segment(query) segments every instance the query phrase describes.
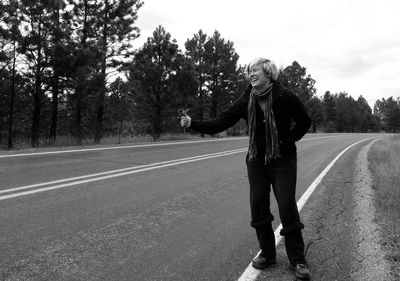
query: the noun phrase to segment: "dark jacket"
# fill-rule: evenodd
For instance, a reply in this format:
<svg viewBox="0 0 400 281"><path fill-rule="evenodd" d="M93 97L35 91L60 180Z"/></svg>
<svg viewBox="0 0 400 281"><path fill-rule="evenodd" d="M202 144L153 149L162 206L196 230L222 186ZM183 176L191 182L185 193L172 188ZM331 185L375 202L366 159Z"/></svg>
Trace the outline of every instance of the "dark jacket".
<svg viewBox="0 0 400 281"><path fill-rule="evenodd" d="M296 154L296 149L295 142L301 139L307 132L311 124L311 120L303 104L295 93L285 88L283 88L279 82L274 82L272 90L273 100L273 110L279 138L281 155L286 156ZM227 110L219 114L217 118L205 121L192 120L190 129L207 134L215 134L223 131L231 127L242 118L248 122L248 107L249 97L251 90L251 86L249 86L243 95L236 100ZM260 152L259 155L263 156L265 152L265 126L263 122L264 116L260 107L256 104L256 136L257 150Z"/></svg>

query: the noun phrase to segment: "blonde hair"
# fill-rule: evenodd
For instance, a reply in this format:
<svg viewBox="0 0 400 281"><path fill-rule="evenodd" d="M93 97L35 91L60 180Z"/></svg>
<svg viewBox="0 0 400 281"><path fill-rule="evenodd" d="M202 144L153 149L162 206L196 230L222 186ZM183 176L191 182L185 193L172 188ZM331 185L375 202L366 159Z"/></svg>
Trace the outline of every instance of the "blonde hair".
<svg viewBox="0 0 400 281"><path fill-rule="evenodd" d="M273 80L276 81L278 77L278 71L276 65L271 61L269 59L263 58L259 57L261 58L256 58L250 62L248 66L246 68L246 73L248 78L250 74L250 73L255 66L262 65L262 68L265 73Z"/></svg>

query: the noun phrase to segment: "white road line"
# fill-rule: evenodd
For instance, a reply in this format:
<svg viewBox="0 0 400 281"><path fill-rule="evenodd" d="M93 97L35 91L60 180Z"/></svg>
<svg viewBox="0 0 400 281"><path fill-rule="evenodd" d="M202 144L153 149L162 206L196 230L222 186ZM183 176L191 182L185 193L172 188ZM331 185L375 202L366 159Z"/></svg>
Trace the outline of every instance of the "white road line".
<svg viewBox="0 0 400 281"><path fill-rule="evenodd" d="M339 153L317 177L306 190L298 201L297 204L299 213L309 198L316 188L338 159L348 150L352 147L362 142L373 139L375 138L367 138L356 142L352 144ZM255 280L261 271L253 267L251 262L246 269L242 274L238 280L239 281L251 281ZM274 232L276 244L276 246L279 244L283 237L279 234L282 227L281 223ZM261 251L259 251L255 257L259 255Z"/></svg>
<svg viewBox="0 0 400 281"><path fill-rule="evenodd" d="M8 193L26 189L28 189L45 186L55 184L66 182L75 181L83 179L101 176L105 175L110 174L118 173L127 171L139 169L155 166L187 160L191 159L204 158L204 157L228 153L238 151L243 149L234 149L236 150L225 151L214 153L195 156L191 157L172 160L136 166L120 169L103 172L74 177L68 178L52 181L40 183L19 187L4 190L0 190L0 194Z"/></svg>
<svg viewBox="0 0 400 281"><path fill-rule="evenodd" d="M152 144L131 145L129 146L118 146L106 147L96 148L78 149L70 150L52 151L42 152L28 153L14 154L0 155L0 158L9 158L13 157L32 156L41 155L58 154L71 153L80 152L93 151L110 150L114 150L130 148L140 148L145 147L164 146L173 145L186 144L204 142L208 142L225 141L248 138L246 137L239 137L235 138L226 138L206 140L192 141L171 142Z"/></svg>
<svg viewBox="0 0 400 281"><path fill-rule="evenodd" d="M93 151L110 150L114 150L132 148L141 148L145 147L164 146L173 145L188 144L206 142L231 141L231 140L245 139L249 137L245 136L247 137L225 138L216 139L208 140L188 141L174 142L160 143L154 144L150 144L134 145L128 146L106 147L98 148L76 149L70 150L52 151L40 152L28 153L12 154L0 155L0 159L3 158L8 158L28 156L46 155L57 154L71 153L82 152ZM337 135L333 136L328 136L312 138L307 138L302 140L309 140L329 138L340 137L344 135Z"/></svg>
<svg viewBox="0 0 400 281"><path fill-rule="evenodd" d="M143 165L114 170L105 172L97 173L75 177L28 185L4 190L0 190L0 194L15 192L30 189L47 186L49 187L18 193L0 196L0 200L3 200L30 194L36 193L35 190L41 190L42 192L47 190L56 189L53 185L57 185L58 188L82 184L115 177L122 175L130 174L137 170L142 171L147 171L151 167L160 168L165 167L165 164L177 163L175 164L186 163L180 161L193 160L192 163L195 160L202 160L246 151L247 147L239 149L215 153L196 156L185 158L166 161L162 162ZM336 137L338 136L323 136L325 137L306 138L299 141L304 141ZM171 143L174 144L180 144L183 142ZM17 155L18 156L27 156L22 154ZM110 174L114 174L116 175L104 176ZM167 144L158 144L162 146ZM153 145L144 145L148 147ZM139 146L130 146L133 147L141 147ZM77 150L71 151L76 153ZM187 143L194 143L193 142L184 142ZM88 149L91 150L98 150L96 149ZM83 149L78 151L84 151ZM64 153L62 151L58 153ZM56 153L55 151L50 153Z"/></svg>
<svg viewBox="0 0 400 281"><path fill-rule="evenodd" d="M103 173L103 176L98 176L94 178L79 180L62 184L45 187L27 191L14 193L6 195L0 196L0 201L8 199L47 191L52 190L58 189L71 186L76 186L82 184L103 180L126 175L157 169L177 165L192 162L208 159L229 155L248 151L245 149L237 149L234 150L223 152L194 157L187 158L151 164L147 167L137 168L133 170L120 172L109 175L104 175L108 173ZM19 191L17 190L32 188L32 187L21 187L14 189L10 189L6 192ZM68 179L63 180L67 181ZM80 177L82 178L86 176ZM58 181L61 182L62 180Z"/></svg>

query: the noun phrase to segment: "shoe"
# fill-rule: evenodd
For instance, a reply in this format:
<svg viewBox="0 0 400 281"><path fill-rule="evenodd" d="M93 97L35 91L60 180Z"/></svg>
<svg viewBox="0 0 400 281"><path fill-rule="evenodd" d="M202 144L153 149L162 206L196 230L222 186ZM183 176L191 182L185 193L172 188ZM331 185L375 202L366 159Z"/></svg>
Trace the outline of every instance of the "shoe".
<svg viewBox="0 0 400 281"><path fill-rule="evenodd" d="M308 265L302 264L296 264L295 266L291 265L290 266L291 269L295 271L295 276L300 279L303 280L309 280L310 278L310 272L307 266Z"/></svg>
<svg viewBox="0 0 400 281"><path fill-rule="evenodd" d="M266 268L271 265L276 264L276 260L275 258L271 259L272 258L267 258L261 255L260 255L253 259L252 264L253 267L261 270Z"/></svg>

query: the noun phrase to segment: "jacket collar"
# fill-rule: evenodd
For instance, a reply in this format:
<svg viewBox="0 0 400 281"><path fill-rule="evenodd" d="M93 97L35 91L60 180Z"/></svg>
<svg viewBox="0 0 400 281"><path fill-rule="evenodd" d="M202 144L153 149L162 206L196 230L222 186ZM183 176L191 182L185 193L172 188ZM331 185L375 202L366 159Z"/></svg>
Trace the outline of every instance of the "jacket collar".
<svg viewBox="0 0 400 281"><path fill-rule="evenodd" d="M273 84L272 93L273 97L273 101L274 101L282 97L283 95L283 88L281 83L277 81L274 81Z"/></svg>

